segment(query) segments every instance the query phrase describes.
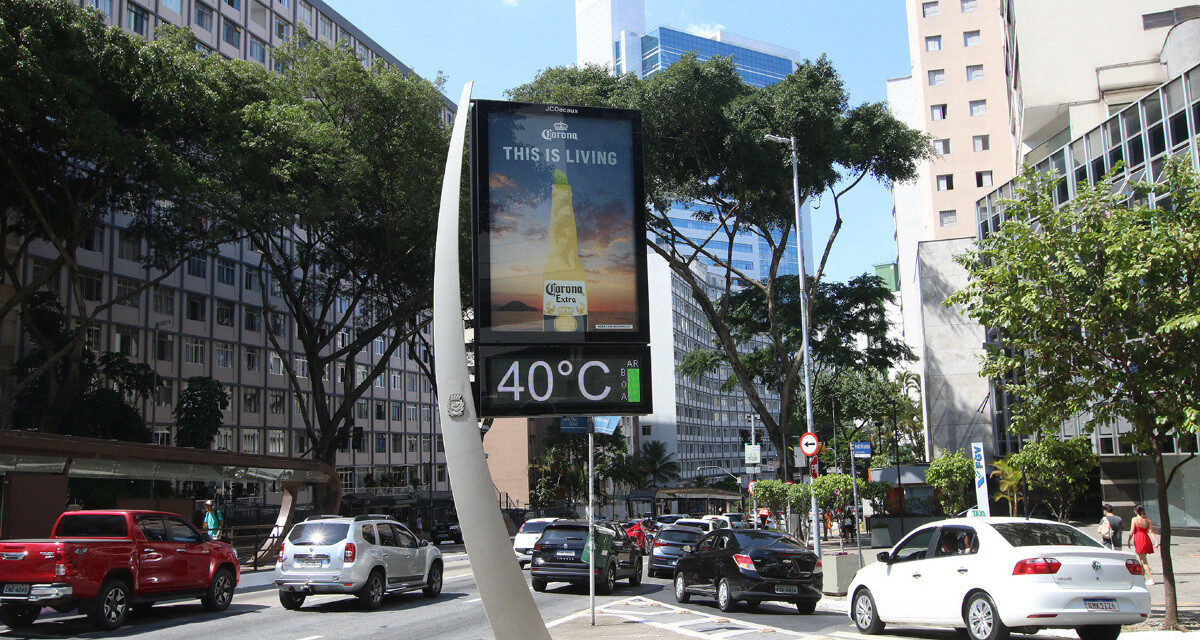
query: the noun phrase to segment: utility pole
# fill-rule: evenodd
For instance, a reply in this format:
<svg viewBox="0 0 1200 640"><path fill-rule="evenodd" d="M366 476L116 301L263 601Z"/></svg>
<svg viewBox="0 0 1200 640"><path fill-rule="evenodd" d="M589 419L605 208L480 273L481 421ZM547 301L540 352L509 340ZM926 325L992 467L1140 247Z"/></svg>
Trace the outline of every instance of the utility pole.
<svg viewBox="0 0 1200 640"><path fill-rule="evenodd" d="M751 504L753 523L753 528L758 530L759 526L758 512L756 496L751 491ZM753 447L756 442L756 416L753 412L749 414L750 422L750 443ZM757 473L751 473L751 484L757 481Z"/></svg>

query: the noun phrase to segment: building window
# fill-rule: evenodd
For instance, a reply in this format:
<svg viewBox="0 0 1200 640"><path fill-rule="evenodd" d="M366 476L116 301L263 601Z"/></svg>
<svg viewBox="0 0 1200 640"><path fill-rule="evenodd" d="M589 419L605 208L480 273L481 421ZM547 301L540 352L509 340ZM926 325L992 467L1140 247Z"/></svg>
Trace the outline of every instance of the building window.
<svg viewBox="0 0 1200 640"><path fill-rule="evenodd" d="M947 118L948 110L946 104L937 104L935 105L931 105L930 110L930 116L932 120L944 120Z"/></svg>
<svg viewBox="0 0 1200 640"><path fill-rule="evenodd" d="M309 378L308 360L305 358L296 357L294 361L294 367L298 378Z"/></svg>
<svg viewBox="0 0 1200 640"><path fill-rule="evenodd" d="M169 315L173 314L174 310L175 294L174 290L158 287L156 287L153 296L153 311L158 314Z"/></svg>
<svg viewBox="0 0 1200 640"><path fill-rule="evenodd" d="M926 1L922 3L922 15L927 18L940 15L940 3L937 1Z"/></svg>
<svg viewBox="0 0 1200 640"><path fill-rule="evenodd" d="M232 449L233 441L233 433L231 428L220 428L214 442L214 450L223 451L228 451Z"/></svg>
<svg viewBox="0 0 1200 640"><path fill-rule="evenodd" d="M973 82L981 80L984 78L983 65L968 65L966 68L966 77L968 82Z"/></svg>
<svg viewBox="0 0 1200 640"><path fill-rule="evenodd" d="M284 369L282 362L282 358L276 353L272 351L269 355L268 362L268 373L272 375L283 375Z"/></svg>
<svg viewBox="0 0 1200 640"><path fill-rule="evenodd" d="M256 291L260 290L259 273L259 268L246 267L245 271L244 280L244 289L248 291Z"/></svg>
<svg viewBox="0 0 1200 640"><path fill-rule="evenodd" d="M213 27L213 20L214 12L212 8L198 1L195 5L195 25L205 31L211 32Z"/></svg>
<svg viewBox="0 0 1200 640"><path fill-rule="evenodd" d="M298 3L297 12L298 19L306 25L312 25L313 11L311 5L304 1Z"/></svg>
<svg viewBox="0 0 1200 640"><path fill-rule="evenodd" d="M141 260L141 250L140 237L126 230L118 230L118 258L135 262Z"/></svg>
<svg viewBox="0 0 1200 640"><path fill-rule="evenodd" d="M286 432L281 430L269 430L267 437L267 454L273 454L280 455L285 453L286 439Z"/></svg>
<svg viewBox="0 0 1200 640"><path fill-rule="evenodd" d="M235 281L235 263L229 259L217 259L216 274L217 281L222 284L230 285L234 285Z"/></svg>
<svg viewBox="0 0 1200 640"><path fill-rule="evenodd" d="M972 117L986 115L987 113L987 104L986 100L969 101L969 112Z"/></svg>
<svg viewBox="0 0 1200 640"><path fill-rule="evenodd" d="M285 411L285 393L281 391L279 392L271 392L269 398L269 404L268 409L270 414L277 415L282 415Z"/></svg>
<svg viewBox="0 0 1200 640"><path fill-rule="evenodd" d="M247 453L257 453L259 450L259 434L257 430L243 430L241 437L241 451Z"/></svg>
<svg viewBox="0 0 1200 640"><path fill-rule="evenodd" d="M137 330L124 328L118 328L115 330L116 346L116 351L121 354L132 358L138 356L138 335Z"/></svg>
<svg viewBox="0 0 1200 640"><path fill-rule="evenodd" d="M241 0L224 0L225 4L231 8L236 11L240 9L240 4Z"/></svg>
<svg viewBox="0 0 1200 640"><path fill-rule="evenodd" d="M286 40L290 34L290 27L289 23L277 17L276 16L275 27L275 36L280 40Z"/></svg>
<svg viewBox="0 0 1200 640"><path fill-rule="evenodd" d="M950 139L937 139L933 141L934 153L939 156L950 154Z"/></svg>
<svg viewBox="0 0 1200 640"><path fill-rule="evenodd" d="M965 13L970 12L976 11L978 8L978 0L960 0L961 12Z"/></svg>
<svg viewBox="0 0 1200 640"><path fill-rule="evenodd" d="M156 360L168 362L173 362L174 350L174 337L170 334L161 331L157 333L155 349Z"/></svg>
<svg viewBox="0 0 1200 640"><path fill-rule="evenodd" d="M189 320L204 322L206 318L206 300L203 296L196 294L188 293L186 304L186 318Z"/></svg>
<svg viewBox="0 0 1200 640"><path fill-rule="evenodd" d="M240 49L241 45L241 28L229 18L225 18L223 22L223 29L222 38L224 42L236 48Z"/></svg>
<svg viewBox="0 0 1200 640"><path fill-rule="evenodd" d="M204 342L201 338L191 337L185 337L183 342L184 356L184 363L191 364L204 364L205 360L205 356Z"/></svg>
<svg viewBox="0 0 1200 640"><path fill-rule="evenodd" d="M981 46L981 33L978 29L973 31L968 31L963 33L964 43L965 47Z"/></svg>
<svg viewBox="0 0 1200 640"><path fill-rule="evenodd" d="M94 252L99 252L103 251L104 227L95 227L85 238L79 248Z"/></svg>
<svg viewBox="0 0 1200 640"><path fill-rule="evenodd" d="M369 61L369 49L360 42L356 44L356 55L361 62L366 63Z"/></svg>
<svg viewBox="0 0 1200 640"><path fill-rule="evenodd" d="M390 374L391 382L391 386L392 390L397 391L402 389L403 381L403 373L398 371L392 371Z"/></svg>
<svg viewBox="0 0 1200 640"><path fill-rule="evenodd" d="M319 19L319 34L331 40L333 39L333 24L331 19L323 15Z"/></svg>
<svg viewBox="0 0 1200 640"><path fill-rule="evenodd" d="M945 69L934 69L927 72L928 78L928 85L933 86L944 85L946 81Z"/></svg>
<svg viewBox="0 0 1200 640"><path fill-rule="evenodd" d="M976 179L977 187L989 187L993 185L993 172L989 170L985 171L976 171Z"/></svg>
<svg viewBox="0 0 1200 640"><path fill-rule="evenodd" d="M214 366L222 368L232 368L234 360L233 344L220 342L215 344L214 353Z"/></svg>
<svg viewBox="0 0 1200 640"><path fill-rule="evenodd" d="M261 410L261 393L260 389L245 389L242 395L243 401L242 411L246 413L259 413Z"/></svg>
<svg viewBox="0 0 1200 640"><path fill-rule="evenodd" d="M206 276L206 269L207 261L206 257L200 256L189 258L186 264L186 275L205 279Z"/></svg>
<svg viewBox="0 0 1200 640"><path fill-rule="evenodd" d="M96 8L107 17L111 18L113 14L113 0L90 0L87 4Z"/></svg>
<svg viewBox="0 0 1200 640"><path fill-rule="evenodd" d="M165 380L156 389L154 394L156 406L172 406L174 397L174 381L170 380Z"/></svg>
<svg viewBox="0 0 1200 640"><path fill-rule="evenodd" d="M937 175L937 191L948 191L954 189L953 175L950 174Z"/></svg>
<svg viewBox="0 0 1200 640"><path fill-rule="evenodd" d="M356 401L355 408L355 415L356 419L365 420L369 418L369 411L366 400L359 399L361 400Z"/></svg>
<svg viewBox="0 0 1200 640"><path fill-rule="evenodd" d="M222 326L230 327L234 327L234 306L231 302L219 300L215 302L215 323Z"/></svg>
<svg viewBox="0 0 1200 640"><path fill-rule="evenodd" d="M386 405L384 401L376 400L374 404L374 419L378 421L383 421L387 419L386 410Z"/></svg>
<svg viewBox="0 0 1200 640"><path fill-rule="evenodd" d="M940 35L935 35L925 37L925 50L928 52L940 51L942 48L942 39Z"/></svg>
<svg viewBox="0 0 1200 640"><path fill-rule="evenodd" d="M246 348L244 353L245 369L248 371L256 372L261 370L262 366L262 353L261 349L255 348Z"/></svg>
<svg viewBox="0 0 1200 640"><path fill-rule="evenodd" d="M149 32L149 12L145 9L133 3L129 3L128 8L128 28L135 33L144 37L148 36Z"/></svg>
<svg viewBox="0 0 1200 640"><path fill-rule="evenodd" d="M990 149L990 136L986 134L984 135L979 135L973 136L972 141L973 151L986 151Z"/></svg>
<svg viewBox="0 0 1200 640"><path fill-rule="evenodd" d="M261 40L251 35L248 40L248 54L249 58L265 65L266 63L266 44Z"/></svg>
<svg viewBox="0 0 1200 640"><path fill-rule="evenodd" d="M244 315L244 330L257 332L261 330L262 320L261 310L251 308L246 308Z"/></svg>
<svg viewBox="0 0 1200 640"><path fill-rule="evenodd" d="M120 300L119 305L135 309L140 307L140 293L138 293L140 283L134 280L118 277L115 281L115 291L116 299Z"/></svg>
<svg viewBox="0 0 1200 640"><path fill-rule="evenodd" d="M256 0L252 0L249 4L249 20L255 24L263 27L267 27L267 16L269 12L266 6Z"/></svg>
<svg viewBox="0 0 1200 640"><path fill-rule="evenodd" d="M160 0L160 7L166 7L178 14L183 14L183 4L182 0Z"/></svg>
<svg viewBox="0 0 1200 640"><path fill-rule="evenodd" d="M403 405L399 402L390 402L390 419L393 421L401 421L403 418Z"/></svg>
<svg viewBox="0 0 1200 640"><path fill-rule="evenodd" d="M955 210L944 210L939 212L939 223L941 227L949 227L957 225L957 216Z"/></svg>

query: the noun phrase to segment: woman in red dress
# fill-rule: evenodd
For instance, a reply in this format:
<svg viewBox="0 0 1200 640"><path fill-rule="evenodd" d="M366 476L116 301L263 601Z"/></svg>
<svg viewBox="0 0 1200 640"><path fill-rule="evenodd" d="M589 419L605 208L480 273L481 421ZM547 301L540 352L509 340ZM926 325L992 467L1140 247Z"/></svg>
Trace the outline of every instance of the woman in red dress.
<svg viewBox="0 0 1200 640"><path fill-rule="evenodd" d="M1148 560L1148 555L1154 552L1154 544L1151 538L1152 530L1152 524L1146 516L1142 506L1136 506L1135 515L1131 523L1131 533L1128 544L1138 556L1145 573L1147 586L1154 584Z"/></svg>

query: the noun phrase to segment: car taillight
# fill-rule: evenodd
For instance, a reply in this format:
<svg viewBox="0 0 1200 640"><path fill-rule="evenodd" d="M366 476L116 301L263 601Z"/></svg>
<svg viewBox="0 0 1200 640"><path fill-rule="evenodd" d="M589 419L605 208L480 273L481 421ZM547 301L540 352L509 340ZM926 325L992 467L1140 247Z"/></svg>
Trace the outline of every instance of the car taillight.
<svg viewBox="0 0 1200 640"><path fill-rule="evenodd" d="M654 545L655 547L668 546L669 544L668 542L661 540L655 540Z"/></svg>
<svg viewBox="0 0 1200 640"><path fill-rule="evenodd" d="M544 544L539 542L534 544L534 550L541 550L546 548L548 546Z"/></svg>
<svg viewBox="0 0 1200 640"><path fill-rule="evenodd" d="M1144 575L1144 567L1139 561L1132 559L1127 559L1125 565L1130 574L1135 575Z"/></svg>
<svg viewBox="0 0 1200 640"><path fill-rule="evenodd" d="M1013 571L1013 575L1033 575L1056 574L1061 567L1061 563L1053 558L1045 557L1043 558L1032 558L1019 561L1015 566Z"/></svg>
<svg viewBox="0 0 1200 640"><path fill-rule="evenodd" d="M356 547L354 543L348 543L345 545L344 556L344 562L351 563L355 561L356 555Z"/></svg>
<svg viewBox="0 0 1200 640"><path fill-rule="evenodd" d="M77 574L77 569L73 563L69 555L65 550L60 548L55 550L54 557L54 574L59 577L70 576Z"/></svg>
<svg viewBox="0 0 1200 640"><path fill-rule="evenodd" d="M734 554L733 559L739 568L746 570L755 570L754 562L750 556L742 554Z"/></svg>

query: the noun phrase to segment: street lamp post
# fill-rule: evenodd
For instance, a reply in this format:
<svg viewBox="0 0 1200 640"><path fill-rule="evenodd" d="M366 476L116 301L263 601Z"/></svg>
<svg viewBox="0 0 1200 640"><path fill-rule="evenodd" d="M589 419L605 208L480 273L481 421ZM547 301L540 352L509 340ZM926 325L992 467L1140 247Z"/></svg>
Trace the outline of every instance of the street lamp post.
<svg viewBox="0 0 1200 640"><path fill-rule="evenodd" d="M764 139L775 142L788 144L791 152L794 199L794 213L796 221L796 229L799 269L800 300L802 322L804 383L805 391L805 405L808 429L813 429L813 415L811 381L810 372L811 368L809 338L809 323L807 297L807 272L806 272L799 187L798 166L795 137L785 137L767 134ZM821 539L819 533L820 516L815 492L812 492L811 504L814 551L819 559L821 553ZM786 434L786 424L783 432ZM786 436L784 441L786 446Z"/></svg>

